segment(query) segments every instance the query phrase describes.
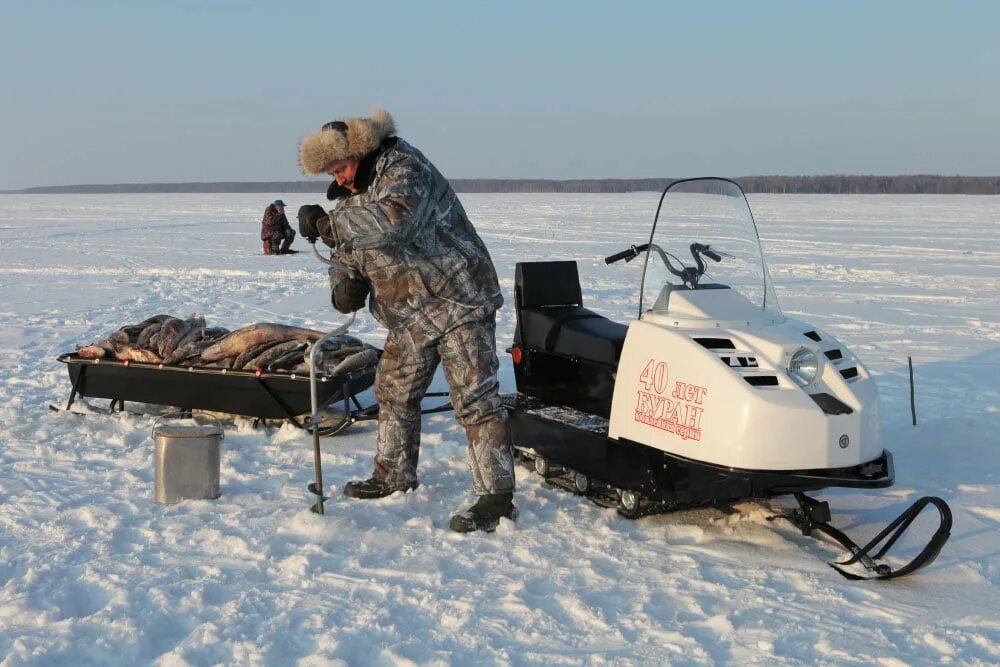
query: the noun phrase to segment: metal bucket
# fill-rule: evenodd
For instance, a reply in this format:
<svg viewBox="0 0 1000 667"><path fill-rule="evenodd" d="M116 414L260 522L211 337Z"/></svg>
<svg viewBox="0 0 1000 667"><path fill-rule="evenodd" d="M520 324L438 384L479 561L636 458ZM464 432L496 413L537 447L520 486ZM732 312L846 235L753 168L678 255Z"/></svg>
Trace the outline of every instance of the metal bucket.
<svg viewBox="0 0 1000 667"><path fill-rule="evenodd" d="M225 435L222 427L218 422L207 423L193 419L171 419L163 418L155 423L152 430L155 447L154 459L155 465L155 501L160 504L172 504L187 499L213 499L220 496L220 444Z"/></svg>

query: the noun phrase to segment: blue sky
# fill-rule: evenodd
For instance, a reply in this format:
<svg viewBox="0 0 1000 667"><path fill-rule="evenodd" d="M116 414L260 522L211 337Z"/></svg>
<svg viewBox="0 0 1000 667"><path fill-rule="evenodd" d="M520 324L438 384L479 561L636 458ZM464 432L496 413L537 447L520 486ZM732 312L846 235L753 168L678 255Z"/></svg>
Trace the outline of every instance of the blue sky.
<svg viewBox="0 0 1000 667"><path fill-rule="evenodd" d="M1000 175L1000 3L994 2L530 2L238 2L234 0L0 1L0 85L6 96L0 108L0 189L56 184L244 180L298 180L297 141L327 121L384 106L395 116L400 135L419 147L451 178L572 178L835 173Z"/></svg>

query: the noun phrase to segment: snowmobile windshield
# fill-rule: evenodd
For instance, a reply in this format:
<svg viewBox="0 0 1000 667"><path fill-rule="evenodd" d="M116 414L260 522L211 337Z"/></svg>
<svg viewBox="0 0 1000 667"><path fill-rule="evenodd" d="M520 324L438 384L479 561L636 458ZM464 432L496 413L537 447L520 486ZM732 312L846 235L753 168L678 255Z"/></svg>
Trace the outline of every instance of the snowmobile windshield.
<svg viewBox="0 0 1000 667"><path fill-rule="evenodd" d="M675 182L668 186L661 197L646 254L641 293L640 314L666 307L667 293L673 290L732 289L738 292L757 308L780 317L780 311L773 289L750 207L740 186L733 181L719 178L700 178Z"/></svg>

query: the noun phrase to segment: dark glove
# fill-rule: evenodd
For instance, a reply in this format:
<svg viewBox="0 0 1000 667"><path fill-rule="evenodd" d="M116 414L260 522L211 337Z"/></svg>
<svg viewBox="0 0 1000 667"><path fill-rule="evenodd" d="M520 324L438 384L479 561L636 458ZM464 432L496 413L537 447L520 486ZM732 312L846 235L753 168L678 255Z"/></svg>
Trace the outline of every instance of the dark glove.
<svg viewBox="0 0 1000 667"><path fill-rule="evenodd" d="M321 205L303 205L299 210L297 215L299 224L299 229L301 236L307 238L310 243L314 243L320 237L319 226L319 221L328 215Z"/></svg>
<svg viewBox="0 0 1000 667"><path fill-rule="evenodd" d="M354 312L364 307L370 290L369 284L365 280L353 277L339 266L333 266L328 271L331 289L331 298L334 308L340 312L346 314Z"/></svg>

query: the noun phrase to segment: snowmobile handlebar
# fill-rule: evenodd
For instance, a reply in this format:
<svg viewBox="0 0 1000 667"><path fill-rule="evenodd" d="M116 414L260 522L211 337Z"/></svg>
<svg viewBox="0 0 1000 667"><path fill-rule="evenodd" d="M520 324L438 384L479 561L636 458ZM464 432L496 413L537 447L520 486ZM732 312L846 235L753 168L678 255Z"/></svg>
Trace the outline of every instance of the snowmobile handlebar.
<svg viewBox="0 0 1000 667"><path fill-rule="evenodd" d="M656 252L669 272L680 279L692 289L696 289L700 278L706 272L706 267L702 257L706 257L715 262L720 262L726 254L715 251L708 245L697 243L692 243L689 248L696 265L692 267L688 267L676 257L665 251L655 243L647 243L638 246L634 245L625 250L605 258L605 263L610 265L623 259L627 262L633 260L641 253L648 250ZM677 260L682 268L675 267L671 261L671 257Z"/></svg>
<svg viewBox="0 0 1000 667"><path fill-rule="evenodd" d="M649 243L636 246L634 245L623 251L614 254L605 258L605 263L609 265L617 262L623 259L628 262L637 257L642 252L649 248Z"/></svg>
<svg viewBox="0 0 1000 667"><path fill-rule="evenodd" d="M686 273L680 277L684 278L686 282L691 279L693 279L692 287L696 287L699 279L705 272L707 268L702 258L704 256L716 262L720 262L722 258L718 253L712 250L710 246L698 243L692 243L690 246L690 252L696 263L696 269L692 270L685 268Z"/></svg>
<svg viewBox="0 0 1000 667"><path fill-rule="evenodd" d="M692 255L696 251L716 262L721 262L722 257L709 246L700 244L692 244Z"/></svg>
<svg viewBox="0 0 1000 667"><path fill-rule="evenodd" d="M685 279L687 269L683 267L683 262L681 270L674 267L669 258L669 253L666 253L659 245L648 243L638 245L634 245L625 250L605 258L605 262L610 265L623 259L628 262L636 258L643 252L650 250L656 252L661 258L664 264L671 273L676 276Z"/></svg>

